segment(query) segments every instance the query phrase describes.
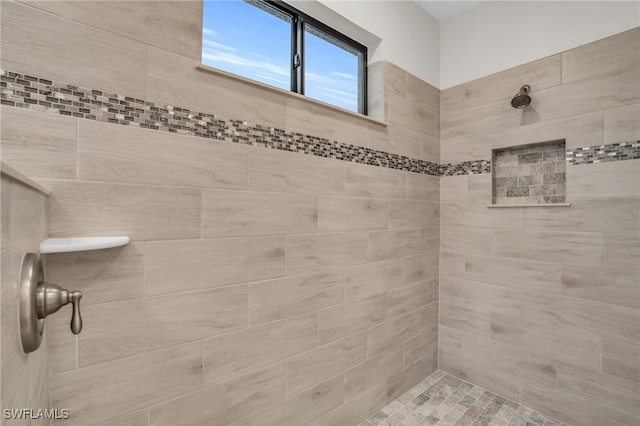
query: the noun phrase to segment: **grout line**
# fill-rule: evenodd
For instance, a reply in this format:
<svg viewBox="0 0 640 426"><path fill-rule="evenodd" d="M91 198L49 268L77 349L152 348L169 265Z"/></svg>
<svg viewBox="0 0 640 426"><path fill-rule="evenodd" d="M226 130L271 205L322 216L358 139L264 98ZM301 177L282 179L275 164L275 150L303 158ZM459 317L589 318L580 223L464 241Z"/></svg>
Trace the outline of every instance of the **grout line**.
<svg viewBox="0 0 640 426"><path fill-rule="evenodd" d="M80 119L76 118L76 180L80 180Z"/></svg>

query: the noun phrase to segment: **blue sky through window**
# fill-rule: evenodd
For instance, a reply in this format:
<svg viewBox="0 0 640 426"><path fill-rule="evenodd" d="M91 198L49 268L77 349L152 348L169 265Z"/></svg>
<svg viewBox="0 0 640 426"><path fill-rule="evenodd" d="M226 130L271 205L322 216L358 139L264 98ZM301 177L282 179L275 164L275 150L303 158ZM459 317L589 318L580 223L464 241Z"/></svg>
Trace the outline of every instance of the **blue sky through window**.
<svg viewBox="0 0 640 426"><path fill-rule="evenodd" d="M285 15L276 16L241 0L204 1L202 63L290 91L291 31L290 19ZM329 41L313 28L307 28L305 35L305 95L352 111L358 111L358 56L339 47Z"/></svg>

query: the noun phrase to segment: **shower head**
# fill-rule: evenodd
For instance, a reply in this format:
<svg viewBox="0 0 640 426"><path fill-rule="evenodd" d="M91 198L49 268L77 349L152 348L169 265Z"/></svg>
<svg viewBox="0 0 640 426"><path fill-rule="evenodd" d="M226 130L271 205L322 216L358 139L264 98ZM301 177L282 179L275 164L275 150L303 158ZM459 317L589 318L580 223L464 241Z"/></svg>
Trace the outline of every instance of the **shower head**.
<svg viewBox="0 0 640 426"><path fill-rule="evenodd" d="M514 97L511 101L511 106L514 108L521 109L526 107L530 105L531 101L531 97L528 95L531 89L530 85L523 85L518 93Z"/></svg>

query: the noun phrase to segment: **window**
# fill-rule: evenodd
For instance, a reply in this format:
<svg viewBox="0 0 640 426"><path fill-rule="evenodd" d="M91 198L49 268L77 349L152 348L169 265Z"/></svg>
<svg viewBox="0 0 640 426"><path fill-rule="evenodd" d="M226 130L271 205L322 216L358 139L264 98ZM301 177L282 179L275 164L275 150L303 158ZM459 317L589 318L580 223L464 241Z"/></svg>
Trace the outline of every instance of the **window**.
<svg viewBox="0 0 640 426"><path fill-rule="evenodd" d="M203 15L202 63L283 89L292 91L352 111L366 114L366 74L367 52L366 47L291 7L281 2L262 0L224 1L205 1Z"/></svg>

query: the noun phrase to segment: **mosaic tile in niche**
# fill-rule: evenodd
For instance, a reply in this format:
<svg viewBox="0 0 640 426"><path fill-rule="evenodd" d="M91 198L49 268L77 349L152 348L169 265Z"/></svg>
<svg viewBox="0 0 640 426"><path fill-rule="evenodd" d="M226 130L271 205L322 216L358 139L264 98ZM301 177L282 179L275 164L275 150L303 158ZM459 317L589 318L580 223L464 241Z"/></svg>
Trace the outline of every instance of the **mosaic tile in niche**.
<svg viewBox="0 0 640 426"><path fill-rule="evenodd" d="M494 204L507 204L511 205L524 204L540 204L563 203L565 199L565 140L555 140L547 142L497 149L492 151L492 161L493 165L492 178L492 199Z"/></svg>

